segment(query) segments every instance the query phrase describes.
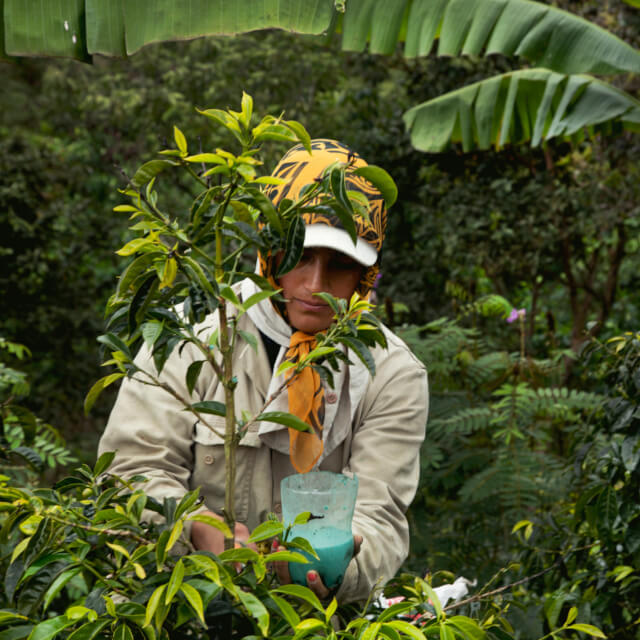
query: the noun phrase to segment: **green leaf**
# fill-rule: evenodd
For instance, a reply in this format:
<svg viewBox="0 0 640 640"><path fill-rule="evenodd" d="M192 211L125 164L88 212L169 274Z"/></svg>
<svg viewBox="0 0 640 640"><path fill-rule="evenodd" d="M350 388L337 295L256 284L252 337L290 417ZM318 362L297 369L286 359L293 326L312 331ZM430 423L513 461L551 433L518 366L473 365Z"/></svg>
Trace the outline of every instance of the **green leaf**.
<svg viewBox="0 0 640 640"><path fill-rule="evenodd" d="M268 635L270 618L267 610L260 600L256 596L249 592L239 590L238 595L242 603L249 613L256 621L260 630L265 638Z"/></svg>
<svg viewBox="0 0 640 640"><path fill-rule="evenodd" d="M132 631L126 623L123 622L117 625L113 633L113 640L133 640L134 637Z"/></svg>
<svg viewBox="0 0 640 640"><path fill-rule="evenodd" d="M609 530L612 528L618 513L618 503L615 490L608 485L599 496L596 507L600 524L605 530Z"/></svg>
<svg viewBox="0 0 640 640"><path fill-rule="evenodd" d="M272 590L277 593L284 593L284 594L296 597L306 602L318 611L324 614L325 610L317 596L307 587L293 584L283 585Z"/></svg>
<svg viewBox="0 0 640 640"><path fill-rule="evenodd" d="M194 155L185 158L185 161L192 163L217 164L225 164L226 166L226 161L220 156L216 154L212 153L203 153Z"/></svg>
<svg viewBox="0 0 640 640"><path fill-rule="evenodd" d="M187 142L185 137L181 130L175 125L173 130L174 134L174 138L177 147L181 154L181 155L187 156Z"/></svg>
<svg viewBox="0 0 640 640"><path fill-rule="evenodd" d="M93 469L93 473L94 477L100 476L111 464L116 455L116 451L109 451L102 454L97 460L95 464Z"/></svg>
<svg viewBox="0 0 640 640"><path fill-rule="evenodd" d="M343 48L362 51L369 39L371 53L393 53L403 36L403 25L406 25L405 56L410 57L428 55L437 41L437 55L455 56L464 55L476 56L500 53L509 57L517 56L525 58L532 64L567 73L587 72L605 74L633 71L637 73L640 66L640 54L629 45L597 25L566 11L542 3L525 0L496 0L489 2L478 0L433 0L429 2L414 1L408 3L401 1L369 4L365 2L348 3L343 23Z"/></svg>
<svg viewBox="0 0 640 640"><path fill-rule="evenodd" d="M260 190L249 187L245 189L247 201L251 206L257 208L278 235L283 235L283 230L282 223L274 206L270 199ZM240 197L239 200L243 201Z"/></svg>
<svg viewBox="0 0 640 640"><path fill-rule="evenodd" d="M181 559L176 564L173 570L167 586L164 600L165 604L170 605L173 599L182 585L185 573L184 565Z"/></svg>
<svg viewBox="0 0 640 640"><path fill-rule="evenodd" d="M47 590L45 594L42 606L44 611L46 611L54 598L59 594L66 584L82 570L82 567L76 566L67 569L55 578L55 579Z"/></svg>
<svg viewBox="0 0 640 640"><path fill-rule="evenodd" d="M455 635L449 626L447 621L443 621L440 625L440 640L455 640Z"/></svg>
<svg viewBox="0 0 640 640"><path fill-rule="evenodd" d="M340 337L339 339L341 343L345 344L350 350L354 352L367 368L372 377L375 375L375 362L371 353L366 345L356 338L344 337Z"/></svg>
<svg viewBox="0 0 640 640"><path fill-rule="evenodd" d="M338 301L335 297L328 293L324 292L318 292L313 294L313 295L318 297L322 299L326 303L327 303L336 314L340 313L341 309Z"/></svg>
<svg viewBox="0 0 640 640"><path fill-rule="evenodd" d="M84 0L53 0L37 7L14 0L4 0L4 20L0 20L0 26L4 31L4 49L8 55L37 55L70 57L85 61L90 60L86 48L86 32L84 24Z"/></svg>
<svg viewBox="0 0 640 640"><path fill-rule="evenodd" d="M362 167L358 167L353 170L353 174L363 177L371 183L381 194L385 202L386 207L391 207L397 199L398 193L397 187L392 177L383 168L373 165L370 165Z"/></svg>
<svg viewBox="0 0 640 640"><path fill-rule="evenodd" d="M192 394L196 383L199 377L202 367L206 360L198 360L191 363L187 369L186 380L188 390L190 394Z"/></svg>
<svg viewBox="0 0 640 640"><path fill-rule="evenodd" d="M290 540L287 540L286 544L288 548L299 549L303 551L313 557L319 560L319 556L313 548L311 544L306 538L298 536Z"/></svg>
<svg viewBox="0 0 640 640"><path fill-rule="evenodd" d="M29 617L10 611L0 611L0 624L4 624L8 622L27 621Z"/></svg>
<svg viewBox="0 0 640 640"><path fill-rule="evenodd" d="M252 532L247 541L248 543L252 543L276 537L281 535L283 531L283 525L281 522L274 520L266 520L266 521L258 525Z"/></svg>
<svg viewBox="0 0 640 640"><path fill-rule="evenodd" d="M235 307L241 310L245 310L242 304L238 298L234 290L229 285L223 284L220 287L220 296L229 302Z"/></svg>
<svg viewBox="0 0 640 640"><path fill-rule="evenodd" d="M27 640L49 640L55 637L66 628L76 623L76 620L69 620L66 616L62 615L44 621L36 625L31 632Z"/></svg>
<svg viewBox="0 0 640 640"><path fill-rule="evenodd" d="M460 635L464 638L468 638L470 640L482 640L486 638L486 634L482 627L474 620L468 617L458 615L460 616L453 616L447 619L448 624L452 625L456 629L460 631Z"/></svg>
<svg viewBox="0 0 640 640"><path fill-rule="evenodd" d="M190 407L201 413L216 415L221 416L226 416L226 408L224 404L220 402L216 401L200 401L202 402L193 403Z"/></svg>
<svg viewBox="0 0 640 640"><path fill-rule="evenodd" d="M68 640L91 640L97 636L112 620L108 619L99 619L92 622L89 622L83 625L73 632L68 638Z"/></svg>
<svg viewBox="0 0 640 640"><path fill-rule="evenodd" d="M241 102L241 121L245 128L249 129L252 114L253 112L253 100L250 95L243 91Z"/></svg>
<svg viewBox="0 0 640 640"><path fill-rule="evenodd" d="M426 581L422 580L419 582L427 595L435 611L437 620L440 620L442 616L442 607L439 598L436 593Z"/></svg>
<svg viewBox="0 0 640 640"><path fill-rule="evenodd" d="M146 608L145 614L144 625L145 627L149 625L161 601L167 586L168 585L164 584L155 589L148 601Z"/></svg>
<svg viewBox="0 0 640 640"><path fill-rule="evenodd" d="M297 525L306 524L309 520L311 516L311 512L310 511L306 511L298 514L294 519L293 525Z"/></svg>
<svg viewBox="0 0 640 640"><path fill-rule="evenodd" d="M183 521L178 519L173 526L167 542L166 549L168 551L170 551L181 536L183 529Z"/></svg>
<svg viewBox="0 0 640 640"><path fill-rule="evenodd" d="M196 589L188 583L182 583L180 590L183 594L191 607L196 613L203 626L206 625L204 615L204 608L202 598L197 589Z"/></svg>
<svg viewBox="0 0 640 640"><path fill-rule="evenodd" d="M583 623L577 623L565 628L588 634L594 637L603 638L607 637L600 629L592 625Z"/></svg>
<svg viewBox="0 0 640 640"><path fill-rule="evenodd" d="M92 386L85 399L84 406L85 415L88 415L92 407L102 391L111 384L117 380L125 376L127 374L120 372L116 372L100 379Z"/></svg>
<svg viewBox="0 0 640 640"><path fill-rule="evenodd" d="M281 424L299 431L305 431L313 433L312 427L293 414L277 411L279 412L268 412L260 414L256 420L260 420L277 423Z"/></svg>
<svg viewBox="0 0 640 640"><path fill-rule="evenodd" d="M269 140L293 143L297 142L297 136L290 128L281 124L271 124L260 128L256 127L254 130L255 140L256 143Z"/></svg>
<svg viewBox="0 0 640 640"><path fill-rule="evenodd" d="M239 548L229 549L222 552L219 556L220 560L231 563L240 563L257 562L261 556L255 551L247 547L241 547Z"/></svg>
<svg viewBox="0 0 640 640"><path fill-rule="evenodd" d="M187 518L188 521L193 521L205 523L209 525L214 527L219 530L228 538L232 538L232 533L227 524L223 521L215 518L209 515L201 514L195 514L197 515L192 515Z"/></svg>
<svg viewBox="0 0 640 640"><path fill-rule="evenodd" d="M251 333L240 330L237 330L237 332L251 347L256 354L258 347L258 342L256 336ZM246 302L245 305L246 307Z"/></svg>
<svg viewBox="0 0 640 640"><path fill-rule="evenodd" d="M116 298L124 298L129 291L130 287L135 280L139 276L147 270L157 258L164 255L157 251L143 254L137 257L125 270L119 279L116 294Z"/></svg>
<svg viewBox="0 0 640 640"><path fill-rule="evenodd" d="M283 598L276 595L271 591L268 595L278 607L290 627L295 628L300 621L300 619L294 608Z"/></svg>
<svg viewBox="0 0 640 640"><path fill-rule="evenodd" d="M265 562L269 563L274 562L292 562L304 564L310 562L306 556L300 553L293 551L283 551L275 551L264 556Z"/></svg>
<svg viewBox="0 0 640 640"><path fill-rule="evenodd" d="M640 131L640 102L616 88L589 76L566 76L544 69L526 69L503 74L459 89L412 108L404 114L404 120L413 145L419 150L431 152L443 151L450 143L461 143L464 150L498 148L506 144L519 144L530 141L532 146L538 146L542 141L557 137L567 139L580 134L586 127L591 134L606 130L615 122L632 131Z"/></svg>
<svg viewBox="0 0 640 640"><path fill-rule="evenodd" d="M153 300L159 286L159 282L155 274L150 274L141 284L133 296L127 312L127 323L129 335L133 335L139 323L144 319L144 315Z"/></svg>
<svg viewBox="0 0 640 640"><path fill-rule="evenodd" d="M577 617L578 611L577 607L573 606L572 606L569 611L566 619L564 625L568 625L572 623Z"/></svg>
<svg viewBox="0 0 640 640"><path fill-rule="evenodd" d="M280 289L276 290L265 290L259 291L253 294L243 302L243 306L245 310L247 310L256 304L275 295L281 291Z"/></svg>
<svg viewBox="0 0 640 640"><path fill-rule="evenodd" d="M136 172L131 180L134 187L141 188L162 172L169 167L174 166L173 162L166 160L158 160L152 160L142 165Z"/></svg>
<svg viewBox="0 0 640 640"><path fill-rule="evenodd" d="M202 289L206 293L212 296L215 296L215 292L211 283L200 264L188 256L183 256L180 260L184 265L184 267L188 267L187 271L191 270L192 276L190 279Z"/></svg>
<svg viewBox="0 0 640 640"><path fill-rule="evenodd" d="M164 328L164 322L157 320L150 320L141 325L141 333L146 344L151 348L160 336Z"/></svg>
<svg viewBox="0 0 640 640"><path fill-rule="evenodd" d="M149 236L141 238L136 238L132 240L127 243L120 249L115 252L118 255L125 257L129 256L134 254L144 247L149 245L153 245L153 239Z"/></svg>
<svg viewBox="0 0 640 640"><path fill-rule="evenodd" d="M162 531L158 537L155 550L155 555L157 572L160 573L162 570L166 561L167 553L166 547L169 537L170 531L166 529Z"/></svg>
<svg viewBox="0 0 640 640"><path fill-rule="evenodd" d="M412 609L415 605L412 601L405 601L403 602L399 602L390 606L383 611L381 613L376 619L380 622L384 622L395 618Z"/></svg>
<svg viewBox="0 0 640 640"><path fill-rule="evenodd" d="M309 134L303 125L297 121L293 120L288 120L283 123L290 128L294 133L297 137L300 142L304 147L310 154L312 153L311 144L311 139Z"/></svg>
<svg viewBox="0 0 640 640"><path fill-rule="evenodd" d="M284 253L283 257L277 270L276 277L280 277L291 271L298 263L304 251L305 226L304 222L300 216L296 216L291 222L288 229Z"/></svg>
<svg viewBox="0 0 640 640"><path fill-rule="evenodd" d="M338 166L331 170L330 177L331 191L336 200L336 204L332 206L332 210L339 219L344 229L348 234L355 246L357 239L357 230L354 219L355 212L347 193L344 178L345 166Z"/></svg>
<svg viewBox="0 0 640 640"><path fill-rule="evenodd" d="M98 337L97 341L105 345L115 352L120 351L130 360L132 360L132 355L130 350L126 343L122 340L116 335L112 333L108 333Z"/></svg>

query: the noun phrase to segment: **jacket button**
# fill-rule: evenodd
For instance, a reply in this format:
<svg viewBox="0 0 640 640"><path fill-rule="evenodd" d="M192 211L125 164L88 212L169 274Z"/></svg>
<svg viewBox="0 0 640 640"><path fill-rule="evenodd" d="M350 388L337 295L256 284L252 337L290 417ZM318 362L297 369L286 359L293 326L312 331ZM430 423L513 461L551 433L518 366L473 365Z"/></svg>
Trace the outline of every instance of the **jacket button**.
<svg viewBox="0 0 640 640"><path fill-rule="evenodd" d="M327 403L332 404L334 404L337 400L337 394L332 391L328 391L325 396Z"/></svg>
<svg viewBox="0 0 640 640"><path fill-rule="evenodd" d="M208 465L212 464L214 461L214 457L210 455L206 455L204 458L204 463Z"/></svg>

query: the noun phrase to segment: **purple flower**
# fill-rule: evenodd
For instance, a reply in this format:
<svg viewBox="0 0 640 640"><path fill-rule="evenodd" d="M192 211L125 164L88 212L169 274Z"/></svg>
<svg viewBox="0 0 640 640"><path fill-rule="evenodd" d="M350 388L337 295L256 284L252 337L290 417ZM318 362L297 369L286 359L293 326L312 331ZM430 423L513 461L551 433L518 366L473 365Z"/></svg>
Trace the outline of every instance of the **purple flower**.
<svg viewBox="0 0 640 640"><path fill-rule="evenodd" d="M378 288L377 287L381 278L382 278L382 274L380 271L375 277L373 288L374 290Z"/></svg>
<svg viewBox="0 0 640 640"><path fill-rule="evenodd" d="M526 309L523 308L518 310L514 308L513 308L510 313L506 320L508 323L512 323L518 319L520 318L524 318L526 314Z"/></svg>

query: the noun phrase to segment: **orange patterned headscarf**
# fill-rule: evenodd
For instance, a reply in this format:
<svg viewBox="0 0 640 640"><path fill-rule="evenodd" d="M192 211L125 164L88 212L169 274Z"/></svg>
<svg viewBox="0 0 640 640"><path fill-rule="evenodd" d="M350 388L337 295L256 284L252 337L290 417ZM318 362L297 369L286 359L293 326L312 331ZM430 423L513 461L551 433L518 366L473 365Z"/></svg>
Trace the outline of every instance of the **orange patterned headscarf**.
<svg viewBox="0 0 640 640"><path fill-rule="evenodd" d="M296 145L283 156L272 175L287 181L280 185L270 185L263 191L277 206L284 197L294 201L299 199L302 188L320 178L327 167L337 162L349 164L354 168L368 165L361 157L339 142L327 139L316 139L311 142L311 156L302 145ZM290 457L294 468L301 474L311 470L322 454L323 446L321 436L324 414L324 394L319 374L308 366L301 372L292 377L290 368L288 391L289 411L311 426L314 433L289 429ZM387 213L383 197L378 190L365 179L348 171L345 175L346 189L364 194L369 202L369 214L370 222L360 217L354 219L358 237L375 249L377 256L375 263L366 267L356 290L363 297L368 295L372 289L379 271L380 255L386 227ZM316 345L315 337L300 331L294 331L285 358L294 363L305 357ZM324 225L344 230L338 216L310 212L301 214L306 225ZM259 263L261 274L268 278L275 287L273 256L259 254Z"/></svg>
<svg viewBox="0 0 640 640"><path fill-rule="evenodd" d="M263 190L276 206L285 198L295 201L299 198L302 188L318 179L327 167L336 162L351 163L354 168L367 166L367 162L356 153L338 141L327 139L313 139L311 143L312 155L300 144L293 147L284 155L271 175L287 181L281 185L269 185ZM361 296L366 297L372 289L379 271L380 258L387 222L387 211L382 194L370 183L360 176L347 172L345 178L347 190L357 191L365 195L369 202L369 213L370 223L361 217L354 218L358 237L374 248L378 256L376 262L365 270L356 290ZM306 225L324 224L330 227L343 228L337 216L320 213L303 213L302 218ZM268 276L274 272L270 256L259 256L262 275Z"/></svg>

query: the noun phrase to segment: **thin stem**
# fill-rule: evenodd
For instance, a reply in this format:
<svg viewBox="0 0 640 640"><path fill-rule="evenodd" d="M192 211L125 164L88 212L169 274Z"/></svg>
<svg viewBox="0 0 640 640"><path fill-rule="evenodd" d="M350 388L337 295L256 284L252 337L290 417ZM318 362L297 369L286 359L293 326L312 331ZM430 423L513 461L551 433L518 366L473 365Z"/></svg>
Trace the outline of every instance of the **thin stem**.
<svg viewBox="0 0 640 640"><path fill-rule="evenodd" d="M190 174L199 183L206 188L210 188L208 182L196 173L188 162L184 162L183 166Z"/></svg>
<svg viewBox="0 0 640 640"><path fill-rule="evenodd" d="M60 524L79 528L92 533L105 534L117 537L130 538L142 544L154 544L154 542L143 537L133 532L121 530L95 527L90 525L86 525L76 522L72 522L48 513L47 513L46 517Z"/></svg>
<svg viewBox="0 0 640 640"><path fill-rule="evenodd" d="M232 359L233 353L229 338L229 327L226 315L226 301L222 299L219 308L220 345L223 361L222 367L224 376L221 380L224 388L226 410L225 415L226 420L224 441L225 463L225 492L224 519L233 534L235 528L235 490L236 468L236 453L238 438L236 431L235 418L233 367ZM236 540L232 538L225 538L225 549L233 548Z"/></svg>
<svg viewBox="0 0 640 640"><path fill-rule="evenodd" d="M137 371L145 375L150 378L150 382L137 378L136 380L142 384L159 387L166 391L182 404L186 409L196 416L198 420L208 428L215 434L222 439L224 439L224 435L214 428L200 412L196 409L170 386L160 381L148 372L137 367Z"/></svg>

